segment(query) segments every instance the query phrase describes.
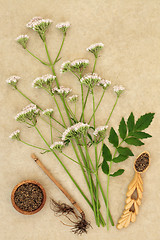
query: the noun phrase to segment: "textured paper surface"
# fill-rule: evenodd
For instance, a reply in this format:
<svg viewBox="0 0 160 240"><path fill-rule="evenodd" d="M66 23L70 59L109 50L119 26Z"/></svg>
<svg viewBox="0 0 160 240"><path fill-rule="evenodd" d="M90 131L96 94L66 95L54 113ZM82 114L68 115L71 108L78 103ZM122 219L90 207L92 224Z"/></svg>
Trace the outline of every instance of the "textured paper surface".
<svg viewBox="0 0 160 240"><path fill-rule="evenodd" d="M0 84L0 107L1 111L0 126L1 157L0 164L1 173L0 178L1 183L0 206L0 240L7 240L37 240L63 239L67 240L81 239L88 240L93 239L136 240L158 240L160 233L159 223L160 215L160 186L159 181L160 163L159 159L160 151L159 131L160 127L159 121L160 113L159 107L160 97L160 1L156 0L98 0L80 0L29 0L25 1L9 0L4 1L0 0L1 7L0 11L1 23L0 31L1 35L0 41L1 45L0 54L1 79ZM156 112L155 118L148 131L154 137L145 141L145 146L132 148L136 156L146 149L151 155L151 165L147 172L143 174L144 184L144 192L142 202L137 220L126 229L119 231L111 226L109 232L104 228L96 228L93 213L70 180L58 162L50 154L42 155L38 152L18 142L12 142L8 137L12 131L18 128L22 131L22 138L29 142L43 146L43 142L39 138L35 131L27 128L22 124L15 122L14 117L28 102L4 82L10 75L18 75L23 78L19 83L19 88L36 102L40 103L42 107L55 107L50 97L43 91L31 88L32 80L44 74L50 73L48 69L30 56L14 40L19 34L28 34L30 38L28 48L46 62L46 56L43 45L37 34L24 26L33 16L40 16L53 19L53 23L47 34L47 41L53 60L61 43L62 35L55 27L58 22L69 21L72 25L68 32L65 44L61 55L63 59L55 66L61 84L73 88L73 93L80 93L80 87L78 81L69 73L60 76L59 69L62 62L66 60L73 60L77 58L88 58L90 62L90 71L93 64L93 56L85 50L91 43L102 42L106 45L101 53L95 71L103 77L112 81L112 85L121 84L127 89L120 98L108 127L117 126L123 115L126 119L132 110L137 117L147 112ZM62 194L37 166L30 157L31 152L36 153L51 172L72 194L84 210L87 218L91 222L93 229L89 230L87 235L79 236L73 235L68 228L60 223L59 219L55 217L49 206L49 197L69 203ZM31 179L41 182L47 193L47 201L43 209L38 213L32 216L25 216L15 211L11 204L10 196L13 188L19 181ZM110 180L109 198L111 210L115 224L123 211L127 187L134 174L133 168L134 156L118 165L126 170L122 176ZM103 104L97 113L97 126L104 123L115 101L115 95L111 86L105 96ZM89 197L81 171L77 166L66 159L62 159L65 163L88 196ZM45 136L49 136L49 129L45 130L46 124L42 122L40 127ZM106 186L106 177L100 171L100 177L105 190ZM88 105L85 114L87 120L90 116L92 105ZM101 198L103 216L107 217L102 199ZM69 155L75 157L72 150L69 146L67 150ZM96 102L101 94L101 90L97 89ZM114 164L112 171L116 170L119 166ZM56 133L54 140L57 140Z"/></svg>

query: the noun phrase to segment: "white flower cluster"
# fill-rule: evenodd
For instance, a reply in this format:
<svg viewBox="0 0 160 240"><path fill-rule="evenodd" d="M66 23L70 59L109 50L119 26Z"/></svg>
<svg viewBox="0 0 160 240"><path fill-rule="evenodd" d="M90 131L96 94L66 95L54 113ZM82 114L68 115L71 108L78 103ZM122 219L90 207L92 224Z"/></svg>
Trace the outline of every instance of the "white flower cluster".
<svg viewBox="0 0 160 240"><path fill-rule="evenodd" d="M20 78L19 76L13 76L9 77L6 81L6 82L14 87L16 87L17 83Z"/></svg>
<svg viewBox="0 0 160 240"><path fill-rule="evenodd" d="M63 33L66 33L67 29L72 25L67 21L67 22L58 23L56 26L56 28L57 28L63 31Z"/></svg>
<svg viewBox="0 0 160 240"><path fill-rule="evenodd" d="M97 83L97 86L102 86L103 88L104 89L105 89L109 86L111 85L111 81L102 79L101 81Z"/></svg>
<svg viewBox="0 0 160 240"><path fill-rule="evenodd" d="M66 72L70 70L70 66L71 62L69 61L64 61L66 62L62 63L60 70L60 73L62 73Z"/></svg>
<svg viewBox="0 0 160 240"><path fill-rule="evenodd" d="M49 147L54 150L54 149L60 151L61 153L63 146L64 148L64 143L62 141L56 142L55 142Z"/></svg>
<svg viewBox="0 0 160 240"><path fill-rule="evenodd" d="M32 86L33 87L37 88L41 88L47 85L47 86L51 87L52 82L55 80L56 76L54 76L50 74L45 74L47 75L44 75L40 77L38 77L33 81Z"/></svg>
<svg viewBox="0 0 160 240"><path fill-rule="evenodd" d="M15 120L22 122L25 122L27 119L31 121L35 119L36 116L38 116L40 111L37 107L37 106L31 103L32 104L27 105L25 108L24 107L22 111L15 116Z"/></svg>
<svg viewBox="0 0 160 240"><path fill-rule="evenodd" d="M21 45L22 45L23 48L27 48L26 47L29 37L28 35L22 35L18 36L15 40Z"/></svg>
<svg viewBox="0 0 160 240"><path fill-rule="evenodd" d="M20 140L19 134L20 136L20 130L19 129L15 131L8 137L12 139Z"/></svg>
<svg viewBox="0 0 160 240"><path fill-rule="evenodd" d="M42 114L44 115L51 116L52 115L54 110L52 109L47 109L43 111Z"/></svg>
<svg viewBox="0 0 160 240"><path fill-rule="evenodd" d="M99 52L104 46L104 44L102 43L96 43L91 45L86 49L86 50L94 54L95 56L96 57L97 57Z"/></svg>
<svg viewBox="0 0 160 240"><path fill-rule="evenodd" d="M101 127L97 127L93 133L93 135L97 137L97 136L102 137L104 137L107 129L109 127L107 126L99 126Z"/></svg>
<svg viewBox="0 0 160 240"><path fill-rule="evenodd" d="M113 87L114 91L117 95L119 98L120 94L126 89L124 87L120 85L121 86L115 86Z"/></svg>
<svg viewBox="0 0 160 240"><path fill-rule="evenodd" d="M92 89L95 85L96 85L102 80L100 76L99 76L95 73L91 74L87 74L83 77L80 79L80 81L81 83L86 85L88 87Z"/></svg>
<svg viewBox="0 0 160 240"><path fill-rule="evenodd" d="M44 19L41 17L35 17L29 21L26 25L27 27L33 29L33 30L38 32L40 34L44 34L48 27L52 22L52 20L48 19Z"/></svg>
<svg viewBox="0 0 160 240"><path fill-rule="evenodd" d="M68 139L70 139L76 137L81 137L82 133L84 135L88 129L89 129L90 125L80 122L66 129L64 133L62 135L62 140L64 141Z"/></svg>
<svg viewBox="0 0 160 240"><path fill-rule="evenodd" d="M74 70L80 69L83 68L83 69L87 67L89 64L89 60L87 59L79 59L72 61L70 65L71 69Z"/></svg>
<svg viewBox="0 0 160 240"><path fill-rule="evenodd" d="M77 102L78 99L78 95L73 95L69 97L68 100L69 101L74 103Z"/></svg>
<svg viewBox="0 0 160 240"><path fill-rule="evenodd" d="M73 89L67 88L62 87L64 86L60 86L60 88L56 87L53 88L52 91L53 94L56 93L59 95L66 97L72 90Z"/></svg>

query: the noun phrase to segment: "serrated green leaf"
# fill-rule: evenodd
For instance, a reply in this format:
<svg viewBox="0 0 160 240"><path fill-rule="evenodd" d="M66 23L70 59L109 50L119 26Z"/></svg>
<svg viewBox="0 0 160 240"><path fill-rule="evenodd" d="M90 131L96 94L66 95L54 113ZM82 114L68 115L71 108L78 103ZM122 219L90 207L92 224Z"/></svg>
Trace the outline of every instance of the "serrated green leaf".
<svg viewBox="0 0 160 240"><path fill-rule="evenodd" d="M143 145L145 144L138 139L133 137L129 137L131 138L127 138L125 141L126 143L130 145L139 146Z"/></svg>
<svg viewBox="0 0 160 240"><path fill-rule="evenodd" d="M133 131L135 124L134 116L132 112L131 113L127 121L128 133L129 131L129 133Z"/></svg>
<svg viewBox="0 0 160 240"><path fill-rule="evenodd" d="M119 143L118 138L118 136L114 129L113 130L113 126L110 131L110 133L109 138L108 138L110 143L112 143L116 148L118 145L118 141Z"/></svg>
<svg viewBox="0 0 160 240"><path fill-rule="evenodd" d="M112 174L109 175L113 177L114 177L122 175L124 173L124 169L119 169L119 170L115 172Z"/></svg>
<svg viewBox="0 0 160 240"><path fill-rule="evenodd" d="M120 135L120 136L123 140L125 138L127 133L127 129L126 124L124 119L123 117L120 123L119 128L119 130L118 128Z"/></svg>
<svg viewBox="0 0 160 240"><path fill-rule="evenodd" d="M106 160L105 162L105 158L102 163L102 171L106 174L108 175L109 173L109 166L107 162Z"/></svg>
<svg viewBox="0 0 160 240"><path fill-rule="evenodd" d="M117 157L113 158L112 162L113 160L113 162L118 163L124 161L129 157L127 156L120 155Z"/></svg>
<svg viewBox="0 0 160 240"><path fill-rule="evenodd" d="M118 147L117 149L120 154L124 156L134 156L134 155L130 149L126 147Z"/></svg>
<svg viewBox="0 0 160 240"><path fill-rule="evenodd" d="M144 132L134 132L130 135L135 137L137 138L142 139L153 137L149 134Z"/></svg>
<svg viewBox="0 0 160 240"><path fill-rule="evenodd" d="M112 160L112 156L110 151L108 147L104 144L103 143L102 153L103 159L106 161L111 161Z"/></svg>
<svg viewBox="0 0 160 240"><path fill-rule="evenodd" d="M136 123L135 128L136 130L140 130L140 131L145 129L148 128L148 127L151 123L154 117L154 114L156 113L148 113L144 115L139 118Z"/></svg>

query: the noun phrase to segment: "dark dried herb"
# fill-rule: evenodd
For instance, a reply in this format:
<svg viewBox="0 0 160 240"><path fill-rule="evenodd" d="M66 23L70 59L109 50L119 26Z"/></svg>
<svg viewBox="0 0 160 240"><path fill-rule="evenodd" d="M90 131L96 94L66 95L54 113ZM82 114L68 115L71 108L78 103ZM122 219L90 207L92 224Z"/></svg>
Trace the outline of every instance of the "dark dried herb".
<svg viewBox="0 0 160 240"><path fill-rule="evenodd" d="M149 155L146 153L144 153L140 155L137 159L135 163L135 168L137 172L142 172L148 167L149 163Z"/></svg>
<svg viewBox="0 0 160 240"><path fill-rule="evenodd" d="M41 205L43 201L43 193L41 189L38 185L31 183L25 183L18 187L16 191L15 190L14 199L15 203L20 209L24 211L31 212L37 210Z"/></svg>

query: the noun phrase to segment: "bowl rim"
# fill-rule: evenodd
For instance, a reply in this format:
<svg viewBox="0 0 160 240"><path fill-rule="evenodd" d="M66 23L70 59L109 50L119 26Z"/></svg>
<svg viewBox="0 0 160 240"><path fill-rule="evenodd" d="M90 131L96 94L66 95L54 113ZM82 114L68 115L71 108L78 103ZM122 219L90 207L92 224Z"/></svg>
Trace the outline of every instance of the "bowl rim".
<svg viewBox="0 0 160 240"><path fill-rule="evenodd" d="M148 151L144 151L140 154L139 154L137 158L135 159L134 164L134 169L136 172L141 174L142 173L146 172L150 165L150 153ZM143 153L144 155L144 153L148 154L149 158L149 163L147 167L141 172L137 171L135 167L136 161Z"/></svg>
<svg viewBox="0 0 160 240"><path fill-rule="evenodd" d="M19 212L25 215L31 215L36 213L40 211L43 207L46 201L46 194L45 190L42 185L38 182L34 180L25 180L21 182L16 185L13 189L11 195L11 201L14 208ZM15 193L18 188L19 187L24 184L26 183L31 183L36 185L42 190L43 196L43 200L40 206L40 207L33 211L26 211L21 209L15 204L14 197Z"/></svg>

